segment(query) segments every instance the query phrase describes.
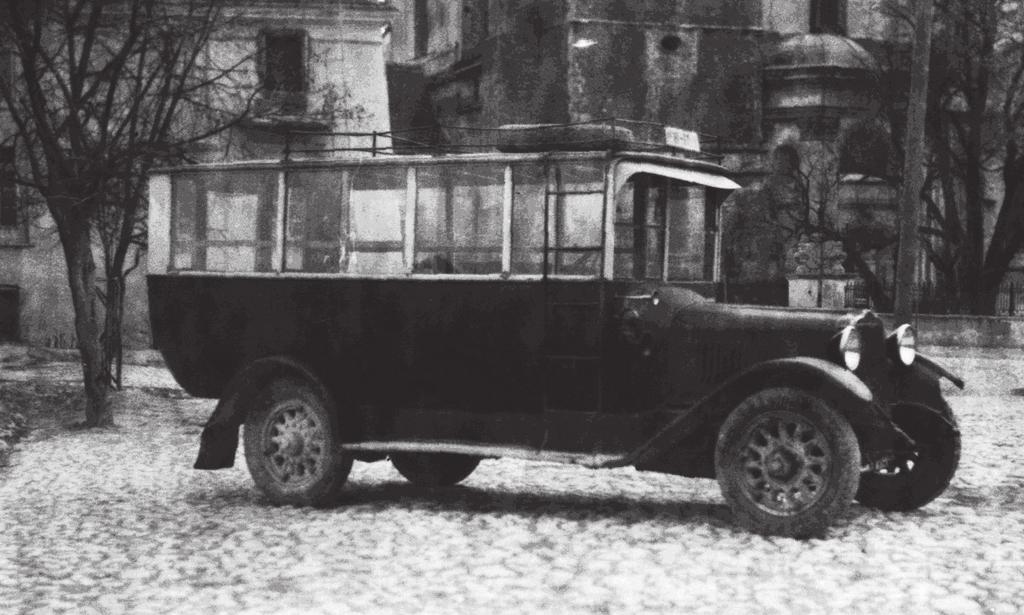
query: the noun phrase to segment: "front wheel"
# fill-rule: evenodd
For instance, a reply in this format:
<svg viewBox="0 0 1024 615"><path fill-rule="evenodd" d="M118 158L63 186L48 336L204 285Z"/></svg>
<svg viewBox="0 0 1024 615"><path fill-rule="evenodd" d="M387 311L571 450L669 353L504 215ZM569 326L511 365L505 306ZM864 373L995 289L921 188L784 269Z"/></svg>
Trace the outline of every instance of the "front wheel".
<svg viewBox="0 0 1024 615"><path fill-rule="evenodd" d="M404 478L417 485L433 487L454 485L468 477L476 468L481 458L466 455L435 453L395 453L389 456L393 465Z"/></svg>
<svg viewBox="0 0 1024 615"><path fill-rule="evenodd" d="M946 407L944 413L924 406L909 404L894 406L892 413L893 422L915 441L911 449L897 452L892 458L862 474L856 499L865 506L885 511L908 511L917 509L929 503L946 490L957 469L960 456L960 434L951 411Z"/></svg>
<svg viewBox="0 0 1024 615"><path fill-rule="evenodd" d="M273 503L309 506L320 506L334 503L351 469L353 458L338 447L338 421L328 408L328 403L315 388L298 379L284 378L270 382L257 396L255 405L249 412L244 425L244 446L247 465L256 485Z"/></svg>
<svg viewBox="0 0 1024 615"><path fill-rule="evenodd" d="M765 390L750 396L732 411L720 429L715 454L716 473L724 497L740 525L759 533L803 538L820 534L848 508L858 487L860 457L857 439L847 420L822 400L796 389L779 388Z"/></svg>

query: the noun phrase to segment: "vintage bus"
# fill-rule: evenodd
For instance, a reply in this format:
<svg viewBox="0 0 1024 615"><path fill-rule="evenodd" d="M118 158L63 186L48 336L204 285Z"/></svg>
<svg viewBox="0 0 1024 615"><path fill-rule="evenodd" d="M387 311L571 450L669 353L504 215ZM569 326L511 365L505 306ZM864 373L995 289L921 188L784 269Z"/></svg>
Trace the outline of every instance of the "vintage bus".
<svg viewBox="0 0 1024 615"><path fill-rule="evenodd" d="M887 337L875 315L720 305L714 300L720 277L720 204L737 185L720 165L668 147L634 147L618 141L576 150L548 141L541 147L479 153L295 159L200 165L157 171L150 179L148 279L153 339L180 385L191 395L220 400L203 433L197 469L233 466L241 426L246 463L258 487L275 503L322 505L335 501L353 462L389 460L411 482L441 486L460 482L485 458L511 457L572 463L593 468L627 466L694 477L717 477L738 523L759 532L797 536L820 534L853 500L892 511L920 507L944 491L958 464L959 433L937 379L960 380L915 352L913 329L902 327Z"/></svg>

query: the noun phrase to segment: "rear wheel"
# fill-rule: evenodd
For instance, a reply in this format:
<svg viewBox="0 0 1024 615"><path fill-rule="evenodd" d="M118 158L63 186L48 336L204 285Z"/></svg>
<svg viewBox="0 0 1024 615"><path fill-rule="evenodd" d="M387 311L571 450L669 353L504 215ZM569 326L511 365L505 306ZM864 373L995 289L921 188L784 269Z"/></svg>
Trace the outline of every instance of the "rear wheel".
<svg viewBox="0 0 1024 615"><path fill-rule="evenodd" d="M468 477L476 468L480 461L479 457L455 454L429 453L393 453L390 457L392 463L402 476L414 484L433 487L454 485Z"/></svg>
<svg viewBox="0 0 1024 615"><path fill-rule="evenodd" d="M929 503L945 491L957 469L960 456L960 434L951 411L946 407L944 413L921 405L905 404L893 407L893 421L916 443L912 449L898 452L892 458L862 474L856 498L862 505L885 511L911 511Z"/></svg>
<svg viewBox="0 0 1024 615"><path fill-rule="evenodd" d="M246 417L244 432L244 446L247 465L256 485L272 501L279 504L308 505L318 506L334 503L348 476L353 458L338 447L338 423L325 400L314 387L298 379L284 378L271 382L257 395L255 404Z"/></svg>
<svg viewBox="0 0 1024 615"><path fill-rule="evenodd" d="M860 454L856 437L847 420L820 399L795 389L779 388L765 390L750 396L734 409L721 427L715 453L716 474L724 497L730 506L738 523L758 533L796 537L805 537L819 534L847 509L858 487Z"/></svg>

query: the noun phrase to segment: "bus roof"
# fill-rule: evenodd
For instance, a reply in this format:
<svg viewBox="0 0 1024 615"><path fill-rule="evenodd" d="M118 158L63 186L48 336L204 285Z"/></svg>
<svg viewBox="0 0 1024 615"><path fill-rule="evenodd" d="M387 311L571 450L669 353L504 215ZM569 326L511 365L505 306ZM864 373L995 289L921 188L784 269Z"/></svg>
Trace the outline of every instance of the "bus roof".
<svg viewBox="0 0 1024 615"><path fill-rule="evenodd" d="M508 153L498 152L433 155L427 154L332 157L328 158L309 157L305 158L251 160L172 166L153 169L149 174L154 175L237 170L250 170L355 168L372 166L441 165L456 163L503 163L587 160L632 161L679 169L691 169L729 178L730 174L722 165L707 161L663 153L621 150L599 151L559 151L524 153Z"/></svg>
<svg viewBox="0 0 1024 615"><path fill-rule="evenodd" d="M280 157L258 160L212 163L155 169L152 174L232 170L382 167L413 165L484 163L504 164L522 162L605 160L609 161L628 160L664 168L689 169L727 178L729 173L720 164L720 156L701 151L702 136L694 132L656 122L610 118L603 118L562 124L508 124L493 128L457 126L441 126L372 133L354 132L286 131L282 133L282 148ZM438 129L450 139L439 139Z"/></svg>

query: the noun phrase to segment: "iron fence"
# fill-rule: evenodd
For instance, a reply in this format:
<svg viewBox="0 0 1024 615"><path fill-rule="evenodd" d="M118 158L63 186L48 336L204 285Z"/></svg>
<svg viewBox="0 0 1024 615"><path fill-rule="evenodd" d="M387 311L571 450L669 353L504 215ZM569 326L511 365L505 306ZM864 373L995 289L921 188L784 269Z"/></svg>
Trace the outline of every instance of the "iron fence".
<svg viewBox="0 0 1024 615"><path fill-rule="evenodd" d="M923 283L915 287L913 304L915 313L926 314L957 314L966 312L965 308L956 297L944 292L942 288L932 283ZM1002 284L998 290L994 314L1000 316L1017 316L1024 315L1024 283L1017 281L1009 281ZM853 308L875 308L862 280L852 280L847 285L845 291L845 306Z"/></svg>
<svg viewBox="0 0 1024 615"><path fill-rule="evenodd" d="M318 130L290 130L285 133L282 157L286 161L296 158L330 158L343 153L361 152L376 156L419 154L448 154L499 151L509 152L622 150L656 152L715 162L720 162L721 139L711 135L679 130L661 123L609 117L578 122L554 124L513 125L496 128L475 127L452 125L437 125L388 131L358 132L341 132ZM669 136L685 133L693 137L692 143L677 142Z"/></svg>

